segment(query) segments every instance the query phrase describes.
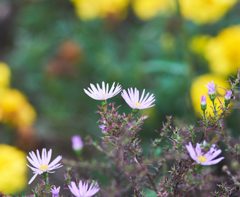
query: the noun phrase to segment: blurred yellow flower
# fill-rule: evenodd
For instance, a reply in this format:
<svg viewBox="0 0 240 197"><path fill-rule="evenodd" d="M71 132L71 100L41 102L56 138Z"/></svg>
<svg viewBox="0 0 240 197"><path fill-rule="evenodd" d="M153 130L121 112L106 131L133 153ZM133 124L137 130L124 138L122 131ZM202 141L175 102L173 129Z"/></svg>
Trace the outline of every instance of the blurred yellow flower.
<svg viewBox="0 0 240 197"><path fill-rule="evenodd" d="M217 21L227 13L229 9L234 6L237 1L238 0L179 0L179 1L181 12L184 18L191 20L197 24L200 24L213 23Z"/></svg>
<svg viewBox="0 0 240 197"><path fill-rule="evenodd" d="M133 3L133 9L135 13L140 19L145 20L149 20L155 17L160 13L166 13L173 10L174 5L174 1L172 0L134 0Z"/></svg>
<svg viewBox="0 0 240 197"><path fill-rule="evenodd" d="M189 47L193 52L203 55L205 53L206 45L208 41L210 38L210 36L206 35L198 35L200 36L195 36L190 40Z"/></svg>
<svg viewBox="0 0 240 197"><path fill-rule="evenodd" d="M126 15L128 4L129 6L129 0L71 0L75 6L75 9L78 16L83 20L91 20L99 17L102 18L113 15L117 17L118 18L122 18Z"/></svg>
<svg viewBox="0 0 240 197"><path fill-rule="evenodd" d="M2 62L0 62L0 89L4 88L9 86L10 82L11 71L10 70L8 66L6 66L8 65Z"/></svg>
<svg viewBox="0 0 240 197"><path fill-rule="evenodd" d="M225 29L220 32L216 37L209 39L209 40L206 45L205 56L208 61L209 61L209 65L212 72L219 74L223 76L227 76L230 74L235 73L237 72L237 68L240 68L240 48L239 50L240 42L240 25L236 25L238 26L233 26Z"/></svg>
<svg viewBox="0 0 240 197"><path fill-rule="evenodd" d="M218 87L222 87L226 89L229 87L229 85L224 78L219 77L212 74L204 74L206 75L197 76L192 83L190 93L193 106L194 109L197 114L201 113L202 115L201 104L201 96L204 95L206 96L207 104L207 110L208 115L214 116L211 106L212 106L212 102L209 97L208 94L208 88L204 86L208 84L208 83L213 81L216 86L216 98L214 102L215 102L217 106L221 106L220 105L219 99L223 104L224 102L224 98L226 91L221 88Z"/></svg>
<svg viewBox="0 0 240 197"><path fill-rule="evenodd" d="M7 89L3 91L2 91L0 95L0 107L2 118L2 122L21 128L28 127L32 125L36 117L36 115L35 111L31 105L30 105L25 97L20 91L13 89Z"/></svg>
<svg viewBox="0 0 240 197"><path fill-rule="evenodd" d="M26 154L20 150L14 147L8 145L2 144L0 144L0 191L4 193L5 194L9 195L9 193L15 193L19 192L25 188L27 184L27 168L26 164L27 162L26 158Z"/></svg>

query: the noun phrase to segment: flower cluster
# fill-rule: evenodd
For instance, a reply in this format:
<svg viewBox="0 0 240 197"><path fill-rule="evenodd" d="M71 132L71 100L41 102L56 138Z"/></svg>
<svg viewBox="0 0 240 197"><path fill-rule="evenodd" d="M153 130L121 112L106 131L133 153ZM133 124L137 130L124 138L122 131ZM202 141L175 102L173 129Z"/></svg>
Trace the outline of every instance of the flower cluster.
<svg viewBox="0 0 240 197"><path fill-rule="evenodd" d="M212 102L209 95L213 95L213 97L215 92L215 99L214 101L215 105L220 106L224 101L225 90L223 89L227 89L228 85L228 83L222 78L213 74L205 74L199 76L193 80L190 91L191 98L193 107L197 115L200 116L199 112L202 110L202 102L204 103L202 99L203 94L206 99L206 104L208 103L212 103ZM211 108L208 108L207 112L210 116L214 116L214 114L212 110L208 110ZM222 110L221 108L219 112L223 111ZM210 89L208 88L209 86L210 84Z"/></svg>
<svg viewBox="0 0 240 197"><path fill-rule="evenodd" d="M202 120L199 125L203 126L201 138L197 142L195 138L194 127L190 126L186 129L171 125L173 119L169 116L167 122L163 126L158 138L152 141L151 145L153 148L151 156L147 159L142 154L142 148L138 134L141 125L148 116L142 115L139 119L133 112L129 114L119 114L113 103L106 105L106 100L116 95L121 92L121 87L118 83L116 89L113 83L109 92L109 84L102 83L102 88L97 83L97 88L91 83L91 89L84 90L87 95L97 100L103 100L100 111L96 112L101 115L100 123L100 127L104 133L101 146L88 137L88 142L84 145L92 145L98 150L104 153L111 161L106 166L103 162L100 166L98 161L82 162L81 153L83 146L83 142L80 136L76 135L72 137L72 148L78 155L79 162L65 160L61 161L71 165L86 168L91 167L107 173L110 177L114 169L114 176L118 180L120 185L129 181L133 186L135 194L141 193L136 184L146 187L150 186L158 196L177 196L177 194L192 194L192 188L201 186L202 188L208 180L202 172L203 166L208 166L218 164L226 157L218 157L223 151L217 148L217 141L222 138L226 143L228 150L237 157L238 152L240 149L238 145L232 146L224 131L219 121L223 118L230 108L229 106L240 77L240 71L237 79L234 83L231 82L232 87L227 89L224 98L224 103L219 104L222 110L221 114L216 106L215 95L217 92L215 80L210 80L205 87L211 101L210 104L205 95L201 95L200 103L203 113ZM51 163L52 149L47 152L46 148L43 148L41 153L39 150L29 152L27 159L32 166L26 164L33 171L34 175L27 184L31 184L37 175L42 175L43 179L41 184L31 191L37 196L43 193L51 193L53 197L59 197L61 186L57 187L50 183L49 173L54 173L55 170L64 166L60 162L63 156L57 156ZM71 167L67 167L67 173L64 177L68 183L68 190L76 197L90 197L95 195L100 192L100 188L97 182L93 181L89 184L89 181L77 180L70 176ZM154 94L147 93L145 96L145 89L140 96L138 89L129 88L128 91L123 90L121 94L123 98L129 106L135 110L148 108L154 106L155 99ZM169 172L171 177L161 177L160 189L156 188L155 178L159 170L166 160L158 158L163 157L161 152L160 145L164 138L168 139L172 143L172 147L168 147L164 151L172 159L178 158ZM111 195L106 195L105 191L101 192L101 196L110 196L113 194L120 196L124 196L130 187L126 189L107 191ZM212 106L214 116L206 117L207 103ZM180 189L175 192L170 189L182 183L184 189ZM232 175L225 166L224 170L228 175ZM191 159L182 156L187 152ZM149 173L152 166L155 172ZM238 184L237 179L231 178ZM142 183L142 179L147 180ZM201 177L197 175L202 173ZM183 146L187 141L187 145ZM132 180L135 176L135 181ZM113 179L114 183L117 180Z"/></svg>
<svg viewBox="0 0 240 197"><path fill-rule="evenodd" d="M149 108L154 106L153 102L155 101L154 96L154 94L151 94L149 97L149 93L144 97L145 92L145 88L143 91L140 100L139 97L139 89L138 91L136 87L133 92L133 88L129 88L131 89L128 89L128 94L126 90L123 90L121 94L123 98L129 106L133 109L144 109ZM88 92L85 88L84 91L85 93L92 98L96 100L106 100L113 97L118 94L121 90L121 86L119 85L118 84L114 91L114 82L109 92L108 91L109 86L107 82L106 88L105 86L105 82L102 82L102 89L97 83L97 88L92 84L90 84L90 85L92 89L88 88Z"/></svg>
<svg viewBox="0 0 240 197"><path fill-rule="evenodd" d="M131 3L134 11L136 16L143 20L148 20L152 19L160 14L171 14L177 11L177 7L176 2L172 0L147 0L149 1L141 0L132 0L134 1L126 0L99 0L95 1L91 0L71 0L75 6L76 14L83 20L91 20L97 18L105 18L109 16L113 16L118 19L121 19L125 17L127 13L127 8ZM179 0L180 9L182 14L185 19L191 20L197 24L213 23L217 21L221 18L236 4L237 0L231 0L225 1L221 0L210 0L212 1L204 0L193 0L195 1L187 0ZM204 10L204 12L201 11Z"/></svg>
<svg viewBox="0 0 240 197"><path fill-rule="evenodd" d="M46 188L49 183L47 178L46 180L46 175L49 173L54 173L53 169L54 170L62 167L63 165L59 162L62 158L62 156L59 156L56 158L50 163L49 163L51 159L52 153L52 149L51 149L47 152L45 148L43 148L41 156L39 150L36 150L37 154L36 154L32 151L33 152L29 152L30 157L27 156L28 161L35 167L32 167L27 164L27 166L33 170L34 175L30 180L28 184L31 184L34 179L35 179L37 175L39 175L43 174L45 185ZM69 189L74 196L78 197L90 197L97 193L100 189L97 183L92 182L88 189L88 183L83 183L80 179L79 183L79 187L77 187L75 182L71 181L71 185L68 185ZM57 187L53 185L50 191L52 193L52 197L59 197L60 190L61 186ZM74 140L73 141L73 147L77 146L76 145L76 141L78 141L80 136L73 136Z"/></svg>

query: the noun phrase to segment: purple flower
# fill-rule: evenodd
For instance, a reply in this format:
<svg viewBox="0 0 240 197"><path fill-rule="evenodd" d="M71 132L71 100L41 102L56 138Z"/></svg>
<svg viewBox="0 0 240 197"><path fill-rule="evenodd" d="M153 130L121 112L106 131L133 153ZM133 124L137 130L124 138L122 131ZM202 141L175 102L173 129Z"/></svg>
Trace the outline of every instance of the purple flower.
<svg viewBox="0 0 240 197"><path fill-rule="evenodd" d="M203 149L202 149L200 144L198 143L196 144L196 148L194 149L190 141L188 146L187 144L186 147L192 159L198 163L198 164L205 165L211 165L219 163L225 157L221 157L217 159L213 160L215 158L222 152L220 149L218 151L215 147L215 145L214 143L208 152L204 154ZM206 141L203 142L203 148L206 144Z"/></svg>
<svg viewBox="0 0 240 197"><path fill-rule="evenodd" d="M88 189L88 183L83 183L80 179L79 184L78 188L75 182L71 182L71 187L69 184L68 186L72 194L76 196L77 197L90 197L97 193L100 189L97 183L94 185L93 181L92 183L89 187Z"/></svg>
<svg viewBox="0 0 240 197"><path fill-rule="evenodd" d="M225 99L228 100L230 100L231 99L232 91L226 91Z"/></svg>
<svg viewBox="0 0 240 197"><path fill-rule="evenodd" d="M83 147L83 143L81 137L79 135L75 135L73 136L72 137L72 146L73 150L81 150Z"/></svg>
<svg viewBox="0 0 240 197"><path fill-rule="evenodd" d="M201 97L201 105L206 105L206 97L207 96L203 95Z"/></svg>
<svg viewBox="0 0 240 197"><path fill-rule="evenodd" d="M128 94L124 89L121 94L121 95L125 101L131 108L136 109L144 109L149 108L154 106L156 104L152 104L155 100L154 94L151 94L149 97L149 93L144 97L145 92L145 88L143 91L140 100L139 97L139 92L136 87L133 92L133 88L129 88L131 89L128 89Z"/></svg>
<svg viewBox="0 0 240 197"><path fill-rule="evenodd" d="M99 127L102 131L103 133L107 132L105 130L106 126L103 124L101 125L99 125Z"/></svg>
<svg viewBox="0 0 240 197"><path fill-rule="evenodd" d="M215 94L215 86L213 80L212 82L208 82L208 85L204 85L208 88L208 94L210 95Z"/></svg>
<svg viewBox="0 0 240 197"><path fill-rule="evenodd" d="M56 186L53 186L52 190L51 188L52 197L58 197L59 195L60 189L60 185L57 189Z"/></svg>
<svg viewBox="0 0 240 197"><path fill-rule="evenodd" d="M51 171L59 168L63 166L59 163L58 163L62 158L62 156L59 156L49 164L51 157L52 153L52 149L49 150L47 154L46 149L47 148L43 148L42 153L42 157L40 157L40 154L38 150L35 152L37 152L37 156L33 151L31 152L29 152L30 157L27 156L28 161L35 167L32 167L27 164L27 166L33 170L34 175L28 183L29 185L35 179L38 174L41 175L43 172L54 173L54 171Z"/></svg>
<svg viewBox="0 0 240 197"><path fill-rule="evenodd" d="M84 89L84 92L90 97L96 100L106 100L112 97L113 97L118 94L121 90L121 85L117 84L116 89L115 86L115 81L113 84L109 92L109 84L107 83L105 88L105 83L103 80L102 84L102 88L100 88L99 84L97 84L97 88L92 84L89 85L92 87L87 89L89 90Z"/></svg>
<svg viewBox="0 0 240 197"><path fill-rule="evenodd" d="M106 131L106 122L107 124L106 120L103 120L103 124L102 124L98 126L102 131L104 134Z"/></svg>

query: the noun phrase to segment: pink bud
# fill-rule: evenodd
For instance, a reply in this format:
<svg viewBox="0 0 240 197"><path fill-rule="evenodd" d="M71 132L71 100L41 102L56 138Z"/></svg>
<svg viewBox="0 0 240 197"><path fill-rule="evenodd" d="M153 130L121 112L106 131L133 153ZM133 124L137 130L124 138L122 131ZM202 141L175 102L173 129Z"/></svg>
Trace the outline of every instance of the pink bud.
<svg viewBox="0 0 240 197"><path fill-rule="evenodd" d="M72 146L73 150L81 150L83 147L83 143L81 137L78 135L74 135L76 136L72 136Z"/></svg>

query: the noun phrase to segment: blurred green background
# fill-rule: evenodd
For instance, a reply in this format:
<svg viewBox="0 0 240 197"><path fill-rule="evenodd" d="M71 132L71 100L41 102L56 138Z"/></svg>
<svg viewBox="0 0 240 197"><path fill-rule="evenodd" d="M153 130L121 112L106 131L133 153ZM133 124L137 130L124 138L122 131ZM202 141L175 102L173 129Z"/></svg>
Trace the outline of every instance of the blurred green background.
<svg viewBox="0 0 240 197"><path fill-rule="evenodd" d="M231 74L236 74L240 63L240 14L240 4L235 0L224 2L216 0L190 0L169 1L165 0L71 0L1 0L0 5L0 65L0 78L6 79L1 88L0 95L1 123L0 143L19 148L27 153L44 147L53 149L55 155L60 154L67 158L76 158L71 148L71 136L78 134L83 138L88 135L99 142L102 134L97 121L100 117L95 113L100 102L90 98L83 92L83 88L89 87L90 83L96 84L104 81L111 84L115 82L121 84L123 88L136 87L141 91L145 89L156 96L155 107L140 111L140 115L147 113L150 117L139 133L146 153L149 148L150 140L157 136L155 130L160 130L166 115L172 115L176 118L189 124L195 124L200 117L200 96L207 93L207 88L203 86L213 80L218 86L229 87L226 82ZM29 194L28 188L24 191L27 181L31 175L29 171L28 177L21 181L23 184L17 183L15 188L11 179L6 183L0 179L0 191L7 192ZM239 112L234 111L227 121L231 131L237 136ZM120 95L108 100L122 106L118 111L127 113L131 111ZM91 149L84 148L84 159L90 159L95 153ZM0 177L2 172L1 162L15 160L5 155L5 160L0 158ZM63 176L54 174L56 180L61 179L56 184L63 185ZM219 98L223 98L225 91L218 90ZM19 175L26 176L27 169ZM24 98L20 103L20 93ZM8 68L11 75L6 75ZM9 91L14 89L19 93ZM22 124L24 118L26 124Z"/></svg>

